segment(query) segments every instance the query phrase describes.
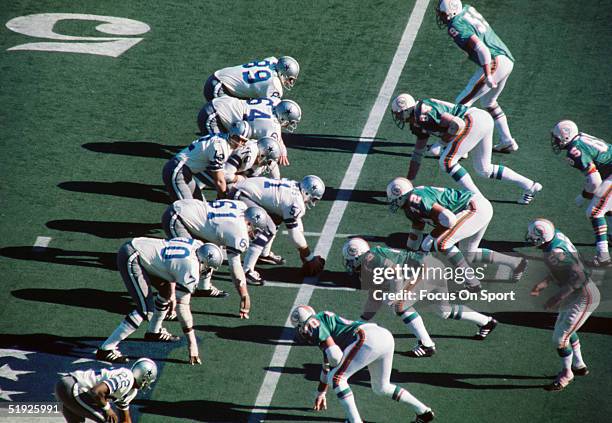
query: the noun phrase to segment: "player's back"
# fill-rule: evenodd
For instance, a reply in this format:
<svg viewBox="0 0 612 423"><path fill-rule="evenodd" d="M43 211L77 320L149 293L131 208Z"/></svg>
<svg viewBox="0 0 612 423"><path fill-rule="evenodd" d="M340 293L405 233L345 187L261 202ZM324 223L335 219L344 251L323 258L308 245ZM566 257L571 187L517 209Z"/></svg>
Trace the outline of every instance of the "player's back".
<svg viewBox="0 0 612 423"><path fill-rule="evenodd" d="M246 102L246 107L245 116L251 127L252 131L252 138L258 140L266 136L270 136L277 140L280 140L281 134L281 126L274 112L274 107L279 103L280 99L274 97L270 98L260 98L248 100Z"/></svg>
<svg viewBox="0 0 612 423"><path fill-rule="evenodd" d="M276 57L269 57L261 61L250 62L242 65L224 68L215 72L215 76L219 79L228 90L230 95L239 98L246 99L275 96L282 97L283 93L282 85L274 67L278 61Z"/></svg>
<svg viewBox="0 0 612 423"><path fill-rule="evenodd" d="M226 138L220 135L207 135L197 139L177 154L177 158L185 163L194 174L202 172L206 170L216 170L220 168L230 155L231 150Z"/></svg>
<svg viewBox="0 0 612 423"><path fill-rule="evenodd" d="M322 341L330 335L341 349L344 349L354 341L356 337L356 332L360 326L365 322L348 320L330 311L320 311L314 317L320 322L320 326L314 331L320 341Z"/></svg>
<svg viewBox="0 0 612 423"><path fill-rule="evenodd" d="M70 373L74 378L78 385L79 392L84 392L89 390L99 383L104 382L108 385L111 391L118 397L127 393L132 389L134 381L133 373L127 368L104 368L96 372L94 369L82 370L78 370Z"/></svg>
<svg viewBox="0 0 612 423"><path fill-rule="evenodd" d="M592 161L601 175L601 179L605 179L612 174L612 146L605 141L585 133L579 133L578 137L569 144L568 149L568 159L581 161L586 166L588 162Z"/></svg>
<svg viewBox="0 0 612 423"><path fill-rule="evenodd" d="M165 280L179 282L174 279L178 272L183 272L186 268L191 267L198 262L195 252L203 243L195 239L175 238L169 240L165 240L153 238L140 237L132 239L132 244L139 253L139 263L149 272Z"/></svg>
<svg viewBox="0 0 612 423"><path fill-rule="evenodd" d="M237 189L243 192L252 200L269 212L280 216L284 216L286 209L295 205L297 200L302 198L299 188L299 183L295 181L287 179L273 179L265 177L254 177L242 181L236 185Z"/></svg>
<svg viewBox="0 0 612 423"><path fill-rule="evenodd" d="M229 128L233 122L239 121L243 119L247 112L246 100L243 100L228 96L222 96L212 100L212 104L222 124L227 128Z"/></svg>

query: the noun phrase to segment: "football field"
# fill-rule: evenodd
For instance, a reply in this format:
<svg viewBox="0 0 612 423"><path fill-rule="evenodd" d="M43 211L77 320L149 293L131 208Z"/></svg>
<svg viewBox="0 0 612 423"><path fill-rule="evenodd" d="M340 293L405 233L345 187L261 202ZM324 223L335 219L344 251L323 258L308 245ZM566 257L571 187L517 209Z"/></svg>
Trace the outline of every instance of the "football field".
<svg viewBox="0 0 612 423"><path fill-rule="evenodd" d="M453 101L476 68L435 23L434 0L340 1L163 1L137 2L84 0L80 2L38 0L6 2L2 7L0 110L0 277L0 409L11 403L50 402L58 373L105 366L95 360L94 351L134 307L115 265L117 249L126 241L139 236L164 237L160 218L170 201L162 181L162 166L179 150L197 138L196 116L203 103L202 84L215 70L270 56L290 55L299 61L301 70L294 88L284 95L300 104L303 117L295 133L283 135L291 164L281 169L282 177L298 180L309 174L319 175L327 185L323 201L308 211L303 222L310 247L327 254L327 264L318 281L304 281L299 272L301 262L286 232L277 236L273 250L288 259L283 266L258 266L269 285L249 288L252 304L251 319L238 319L239 300L225 265L214 275L213 284L231 293L227 299L193 298L192 307L203 365L188 366L186 343L160 344L143 341L144 327L120 345L123 353L131 357L151 357L161 372L152 390L138 396L131 410L137 422L344 422L344 411L332 391L328 395L328 411L317 413L311 410L319 377L321 354L317 348L296 344L285 323L296 298L306 299L317 310L330 310L350 319L358 319L366 295L344 271L341 248L348 235L361 235L373 244L403 248L410 225L404 217L387 213L385 186L395 176L405 176L415 139L407 128L401 132L392 121L387 101L399 92ZM589 258L595 253L592 225L573 200L582 191L583 177L550 149L550 128L561 118L573 119L585 131L612 143L612 48L611 3L607 1L475 0L472 4L483 14L517 59L500 101L521 150L511 155L494 154L492 159L542 183L544 189L528 207L515 204L521 192L514 185L477 177L469 159L462 162L495 210L483 244L495 250L537 255L523 240L528 221L537 217L548 217ZM411 359L404 354L417 342L398 318L383 307L373 321L394 333L396 348L391 379L433 408L439 422L602 422L611 420L612 328L610 273L600 278L601 305L580 331L582 351L592 373L557 394L542 389L559 372L559 359L551 339L555 315L512 307L492 310L500 325L485 342L471 340L476 328L469 323L444 320L429 312L421 313L438 350L433 358ZM373 393L365 369L349 380L365 422L411 422L413 410ZM440 170L436 159L425 158L416 183L452 187L454 182ZM544 276L544 264L535 260L514 289L519 298L528 298L532 285ZM178 321L164 324L173 333L182 333ZM398 57L408 54L405 66Z"/></svg>

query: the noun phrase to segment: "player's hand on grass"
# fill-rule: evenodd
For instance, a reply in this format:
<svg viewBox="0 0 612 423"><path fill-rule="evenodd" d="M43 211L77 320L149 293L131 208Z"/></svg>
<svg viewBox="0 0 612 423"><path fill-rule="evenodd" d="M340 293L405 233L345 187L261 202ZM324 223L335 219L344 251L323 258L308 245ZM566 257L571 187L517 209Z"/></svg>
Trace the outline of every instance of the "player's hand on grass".
<svg viewBox="0 0 612 423"><path fill-rule="evenodd" d="M108 408L110 409L104 410L105 414L105 418L107 423L118 423L119 421L117 414L116 414L112 408Z"/></svg>
<svg viewBox="0 0 612 423"><path fill-rule="evenodd" d="M313 408L316 411L320 411L325 410L327 409L326 396L325 392L323 392L317 394Z"/></svg>
<svg viewBox="0 0 612 423"><path fill-rule="evenodd" d="M282 166L289 166L290 164L290 163L287 156L285 155L283 155L279 157L278 164Z"/></svg>
<svg viewBox="0 0 612 423"><path fill-rule="evenodd" d="M548 280L544 279L535 285L530 292L531 297L532 296L539 296L540 292L546 288L547 288L548 284Z"/></svg>
<svg viewBox="0 0 612 423"><path fill-rule="evenodd" d="M194 356L190 355L189 360L190 365L193 365L191 366L198 364L198 365L202 364L202 362L200 358L196 355Z"/></svg>
<svg viewBox="0 0 612 423"><path fill-rule="evenodd" d="M250 298L248 294L241 297L240 308L239 314L241 319L249 319L250 307Z"/></svg>
<svg viewBox="0 0 612 423"><path fill-rule="evenodd" d="M585 199L586 198L581 195L578 195L575 199L576 206L580 208L581 207L583 206Z"/></svg>

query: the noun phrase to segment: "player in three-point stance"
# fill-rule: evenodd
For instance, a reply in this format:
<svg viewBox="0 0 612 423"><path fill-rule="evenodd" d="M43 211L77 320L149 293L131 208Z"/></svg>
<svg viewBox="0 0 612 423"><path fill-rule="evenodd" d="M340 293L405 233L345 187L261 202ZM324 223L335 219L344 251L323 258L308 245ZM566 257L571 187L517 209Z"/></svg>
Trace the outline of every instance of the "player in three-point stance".
<svg viewBox="0 0 612 423"><path fill-rule="evenodd" d="M436 11L438 24L441 28L446 27L449 35L458 46L467 53L470 60L477 64L480 68L475 72L465 88L456 98L455 103L471 106L478 100L491 116L499 133L500 142L492 149L497 152L509 153L518 150L518 145L512 137L505 114L497 101L513 69L515 59L506 45L497 35L486 20L474 7L467 5L463 6L460 0L437 0L438 4Z"/></svg>
<svg viewBox="0 0 612 423"><path fill-rule="evenodd" d="M177 342L180 338L169 333L161 325L170 308L171 303L175 300L177 315L188 342L189 364L200 364L197 341L193 327L193 319L190 307L191 294L195 291L201 274L209 268L218 268L223 260L222 252L216 245L185 238L176 238L168 240L140 237L125 243L119 250L117 256L117 267L132 299L136 304L136 309L129 313L96 352L96 358L103 361L124 363L130 360L117 349L118 344L136 331L145 319L149 322L148 329L145 335L145 340L159 342ZM154 294L154 288L159 292Z"/></svg>
<svg viewBox="0 0 612 423"><path fill-rule="evenodd" d="M608 242L608 232L610 228L608 222L612 213L612 146L600 139L578 131L577 125L569 120L562 120L553 127L551 134L551 142L553 150L556 154L566 149L568 163L573 167L581 171L585 176L585 183L582 193L576 199L576 203L580 208L586 200L590 200L586 212L592 224L595 233L597 254L589 264L595 267L607 267L612 266L612 262L610 258Z"/></svg>
<svg viewBox="0 0 612 423"><path fill-rule="evenodd" d="M389 305L402 320L409 330L418 340L417 346L406 354L410 357L415 358L429 357L435 354L435 345L428 333L421 316L413 307L418 300L403 300L385 301L375 298L374 290L403 294L409 291L425 290L429 293L439 292L448 293L447 281L443 278L428 274L426 269L433 267L444 268L444 264L430 255L425 256L420 253L377 246L370 248L369 244L362 238L354 237L345 243L342 250L345 266L348 272L358 274L360 278L362 289L368 289L368 295L359 320L370 321L383 303ZM449 304L448 301L435 301L434 310L442 319L462 320L474 323L479 327L474 339L483 340L494 330L498 323L494 318L479 313L464 305ZM381 284L374 284L374 275L375 269L395 269L397 265L401 267L406 265L415 268L422 267L424 273L420 276L411 280L395 276L391 280L387 279Z"/></svg>
<svg viewBox="0 0 612 423"><path fill-rule="evenodd" d="M480 192L469 174L459 163L460 158L469 152L473 152L473 165L478 174L482 177L513 182L522 188L523 192L518 201L519 204L529 204L533 198L542 188L541 184L533 181L504 166L491 164L492 146L493 120L488 113L480 109L433 99L424 99L416 101L411 95L404 93L397 96L392 102L391 110L395 123L402 129L408 122L411 131L417 138L410 162L407 178L412 181L416 178L424 152L430 135L440 137L445 146L439 161L440 167L462 187L476 193Z"/></svg>
<svg viewBox="0 0 612 423"><path fill-rule="evenodd" d="M318 411L326 409L326 390L331 385L343 407L347 418L352 423L362 423L352 391L348 383L349 378L358 371L367 366L370 373L372 388L376 394L385 396L402 403L412 406L417 415L415 423L423 423L431 421L435 418L431 408L421 402L406 390L390 382L395 342L391 333L386 329L375 324L348 320L328 311L316 313L312 307L305 305L299 305L292 311L291 322L298 332L299 336L309 344L317 346L324 352L323 364L314 409Z"/></svg>
<svg viewBox="0 0 612 423"><path fill-rule="evenodd" d="M67 423L81 423L88 419L101 423L109 422L114 423L119 422L119 418L111 406L112 402L122 413L122 422L131 423L131 416L129 410L130 403L136 397L138 390L145 391L156 381L158 372L156 364L148 358L141 358L134 363L131 368L104 368L98 371L91 369L72 372L62 377L55 385L55 396L62 405L62 413Z"/></svg>
<svg viewBox="0 0 612 423"><path fill-rule="evenodd" d="M549 275L532 289L531 294L536 296L552 283L558 285L558 292L548 299L545 305L546 309L558 309L559 313L554 327L553 342L561 359L562 369L553 382L544 389L551 391L561 391L573 380L574 375L582 376L587 375L589 371L582 357L580 341L577 332L599 305L600 293L587 272L574 245L564 234L554 228L553 223L548 220L539 218L529 224L525 240L543 250L545 263L549 271Z"/></svg>

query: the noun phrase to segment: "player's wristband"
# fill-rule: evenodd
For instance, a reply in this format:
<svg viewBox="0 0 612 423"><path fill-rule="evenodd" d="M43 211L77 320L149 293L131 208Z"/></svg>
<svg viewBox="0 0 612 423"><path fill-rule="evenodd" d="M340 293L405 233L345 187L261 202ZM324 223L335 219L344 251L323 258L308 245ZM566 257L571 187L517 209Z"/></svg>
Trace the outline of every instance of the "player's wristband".
<svg viewBox="0 0 612 423"><path fill-rule="evenodd" d="M585 190L582 191L582 196L586 199L592 199L594 195L594 194Z"/></svg>
<svg viewBox="0 0 612 423"><path fill-rule="evenodd" d="M107 411L111 409L111 406L109 402L108 402L101 408L105 411Z"/></svg>
<svg viewBox="0 0 612 423"><path fill-rule="evenodd" d="M314 253L310 253L307 257L306 257L303 259L307 262L309 262L313 260L315 256L314 257Z"/></svg>

